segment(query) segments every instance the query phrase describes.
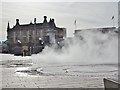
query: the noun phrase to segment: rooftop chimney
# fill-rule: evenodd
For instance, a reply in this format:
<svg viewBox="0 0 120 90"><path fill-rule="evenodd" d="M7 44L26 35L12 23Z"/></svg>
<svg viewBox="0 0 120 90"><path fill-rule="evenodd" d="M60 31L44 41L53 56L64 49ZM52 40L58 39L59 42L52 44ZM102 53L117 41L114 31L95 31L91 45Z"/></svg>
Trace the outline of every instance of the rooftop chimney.
<svg viewBox="0 0 120 90"><path fill-rule="evenodd" d="M19 19L16 19L16 25L19 25Z"/></svg>
<svg viewBox="0 0 120 90"><path fill-rule="evenodd" d="M36 24L36 18L34 18L34 24Z"/></svg>
<svg viewBox="0 0 120 90"><path fill-rule="evenodd" d="M8 23L7 30L9 30L10 29L9 22Z"/></svg>
<svg viewBox="0 0 120 90"><path fill-rule="evenodd" d="M51 19L51 23L53 24L50 24L54 27L56 27L54 20L55 19Z"/></svg>
<svg viewBox="0 0 120 90"><path fill-rule="evenodd" d="M52 19L53 24L54 23L54 19Z"/></svg>
<svg viewBox="0 0 120 90"><path fill-rule="evenodd" d="M47 16L44 16L44 19L43 23L47 23Z"/></svg>

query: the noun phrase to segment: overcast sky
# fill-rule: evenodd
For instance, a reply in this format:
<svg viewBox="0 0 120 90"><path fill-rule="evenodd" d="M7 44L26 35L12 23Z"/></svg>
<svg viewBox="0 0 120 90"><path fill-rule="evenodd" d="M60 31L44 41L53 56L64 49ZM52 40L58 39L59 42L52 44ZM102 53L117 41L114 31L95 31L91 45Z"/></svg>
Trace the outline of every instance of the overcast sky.
<svg viewBox="0 0 120 90"><path fill-rule="evenodd" d="M8 20L10 23L10 27L14 27L12 26L15 25L15 19L18 18L20 19L20 24L28 24L31 20L33 23L33 18L37 18L37 22L43 22L43 17L45 14L48 18L48 22L50 17L55 19L55 22L58 27L62 27L67 28L67 36L73 36L73 34L75 27L74 22L76 19L77 29L93 28L100 27L114 26L113 25L112 19L111 21L112 16L115 16L114 21L115 19L115 26L118 26L118 3L116 2L18 2L2 2L2 19L1 17L2 21L0 24L0 28L2 25L2 29L0 31L2 35L0 35L0 39L6 39L6 32L7 24Z"/></svg>

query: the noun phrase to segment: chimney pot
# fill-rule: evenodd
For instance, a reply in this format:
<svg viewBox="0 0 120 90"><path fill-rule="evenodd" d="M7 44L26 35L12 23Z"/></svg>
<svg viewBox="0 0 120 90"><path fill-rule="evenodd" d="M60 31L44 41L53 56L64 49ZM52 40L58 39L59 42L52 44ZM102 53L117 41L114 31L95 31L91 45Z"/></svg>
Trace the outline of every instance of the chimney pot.
<svg viewBox="0 0 120 90"><path fill-rule="evenodd" d="M36 24L36 18L34 18L34 24Z"/></svg>
<svg viewBox="0 0 120 90"><path fill-rule="evenodd" d="M19 19L16 19L16 25L19 25Z"/></svg>
<svg viewBox="0 0 120 90"><path fill-rule="evenodd" d="M44 19L43 23L47 23L47 16L44 16Z"/></svg>

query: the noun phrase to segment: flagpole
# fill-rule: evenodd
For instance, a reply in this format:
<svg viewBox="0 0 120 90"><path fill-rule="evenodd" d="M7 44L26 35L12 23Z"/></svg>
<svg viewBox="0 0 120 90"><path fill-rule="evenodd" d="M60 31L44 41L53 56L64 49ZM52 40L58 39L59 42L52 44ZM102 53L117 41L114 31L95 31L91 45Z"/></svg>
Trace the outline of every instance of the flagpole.
<svg viewBox="0 0 120 90"><path fill-rule="evenodd" d="M114 26L114 15L112 18L113 28Z"/></svg>
<svg viewBox="0 0 120 90"><path fill-rule="evenodd" d="M115 21L113 17L113 28L115 25Z"/></svg>
<svg viewBox="0 0 120 90"><path fill-rule="evenodd" d="M75 27L75 30L77 30L76 19L74 23Z"/></svg>

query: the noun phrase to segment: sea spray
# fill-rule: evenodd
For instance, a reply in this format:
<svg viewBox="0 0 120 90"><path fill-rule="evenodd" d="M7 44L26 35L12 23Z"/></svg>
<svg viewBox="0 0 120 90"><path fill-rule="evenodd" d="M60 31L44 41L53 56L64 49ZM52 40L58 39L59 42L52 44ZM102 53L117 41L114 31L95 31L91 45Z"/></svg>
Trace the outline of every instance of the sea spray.
<svg viewBox="0 0 120 90"><path fill-rule="evenodd" d="M70 40L66 38L64 43L65 43L64 47L60 50L57 50L51 47L47 47L47 45L44 50L40 53L36 55L32 55L32 59L33 63L35 63L39 65L41 62L50 63L71 63L88 64L99 64L114 63L118 63L118 33L117 33L113 30L109 30L108 32L104 33L102 31L96 30L84 30L78 33L80 37L74 37Z"/></svg>

